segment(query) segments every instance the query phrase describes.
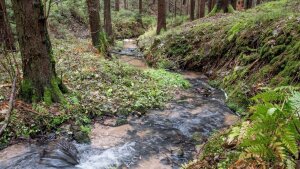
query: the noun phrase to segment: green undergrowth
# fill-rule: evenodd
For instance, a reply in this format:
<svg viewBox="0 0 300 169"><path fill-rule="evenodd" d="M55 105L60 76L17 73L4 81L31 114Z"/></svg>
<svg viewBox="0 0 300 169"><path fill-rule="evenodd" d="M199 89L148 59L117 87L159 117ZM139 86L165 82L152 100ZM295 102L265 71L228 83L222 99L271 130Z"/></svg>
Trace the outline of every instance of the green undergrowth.
<svg viewBox="0 0 300 169"><path fill-rule="evenodd" d="M144 71L122 63L118 60L105 60L94 48L90 46L88 41L83 39L77 39L70 33L66 35L69 38L63 40L52 38L54 57L56 61L57 74L70 91L62 97L64 97L66 104L51 104L51 90L46 90L44 99L45 103L34 103L31 105L19 101L14 112L12 113L11 120L8 127L1 138L1 147L5 146L12 140L20 138L38 138L48 133L55 133L59 135L71 137L84 142L88 141L88 134L91 129L92 119L106 115L115 116L140 115L146 113L147 109L162 108L173 96L173 94L177 89L190 87L189 83L176 73L170 73L163 70L156 70L152 69Z"/></svg>
<svg viewBox="0 0 300 169"><path fill-rule="evenodd" d="M231 108L241 113L244 111L249 103L249 99L253 96L263 87L267 86L272 87L286 85L290 85L299 86L300 78L300 58L299 54L300 28L299 1L293 0L280 0L266 3L244 12L235 12L232 14L218 14L214 16L205 18L170 29L160 35L149 38L149 32L139 38L139 44L145 52L148 63L153 66L162 68L175 69L186 69L204 72L208 72L212 79L211 83L217 86L225 89L229 97L228 103Z"/></svg>

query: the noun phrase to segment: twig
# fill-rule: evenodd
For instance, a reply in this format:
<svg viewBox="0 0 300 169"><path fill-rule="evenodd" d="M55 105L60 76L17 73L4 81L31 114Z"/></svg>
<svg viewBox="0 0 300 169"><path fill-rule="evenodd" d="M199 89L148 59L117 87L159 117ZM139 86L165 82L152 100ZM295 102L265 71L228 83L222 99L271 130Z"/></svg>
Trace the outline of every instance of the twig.
<svg viewBox="0 0 300 169"><path fill-rule="evenodd" d="M14 102L16 90L16 78L17 80L16 76L13 81L12 90L10 97L9 103L9 107L6 114L5 119L3 123L4 123L0 130L0 136L2 135L4 130L5 130L9 123L10 116L13 109Z"/></svg>

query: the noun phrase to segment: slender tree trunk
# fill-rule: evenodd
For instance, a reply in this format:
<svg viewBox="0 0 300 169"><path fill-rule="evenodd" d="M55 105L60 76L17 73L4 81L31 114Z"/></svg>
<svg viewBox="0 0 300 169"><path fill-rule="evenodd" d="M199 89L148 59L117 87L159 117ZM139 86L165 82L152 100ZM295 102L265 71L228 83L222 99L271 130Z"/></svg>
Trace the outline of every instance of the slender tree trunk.
<svg viewBox="0 0 300 169"><path fill-rule="evenodd" d="M176 18L177 15L177 0L175 0L174 5L174 14Z"/></svg>
<svg viewBox="0 0 300 169"><path fill-rule="evenodd" d="M183 0L181 0L180 9L180 15L183 15Z"/></svg>
<svg viewBox="0 0 300 169"><path fill-rule="evenodd" d="M120 4L119 0L115 0L115 11L119 11L120 9Z"/></svg>
<svg viewBox="0 0 300 169"><path fill-rule="evenodd" d="M122 1L124 2L124 9L128 9L128 5L127 0Z"/></svg>
<svg viewBox="0 0 300 169"><path fill-rule="evenodd" d="M104 0L104 21L105 31L106 33L109 38L112 38L112 29L111 14L111 6L110 2L112 1L108 0Z"/></svg>
<svg viewBox="0 0 300 169"><path fill-rule="evenodd" d="M209 12L211 12L215 6L216 5L216 1L218 0L209 0L208 6L209 10Z"/></svg>
<svg viewBox="0 0 300 169"><path fill-rule="evenodd" d="M228 10L229 4L229 0L217 0L216 7L217 8L216 11L218 12L222 10L223 10L224 13L226 13L230 10Z"/></svg>
<svg viewBox="0 0 300 169"><path fill-rule="evenodd" d="M161 29L165 29L166 31L166 4L165 0L158 0L158 12L157 19L158 17L157 22L157 35L159 35L161 31Z"/></svg>
<svg viewBox="0 0 300 169"><path fill-rule="evenodd" d="M200 2L199 7L199 17L202 18L205 16L205 8L206 0L198 0L200 1L199 4Z"/></svg>
<svg viewBox="0 0 300 169"><path fill-rule="evenodd" d="M246 0L246 9L250 9L252 7L253 1L254 0Z"/></svg>
<svg viewBox="0 0 300 169"><path fill-rule="evenodd" d="M189 10L190 12L189 8L190 4L189 6L190 2L190 0L185 0L187 1L186 4L186 15L189 15Z"/></svg>
<svg viewBox="0 0 300 169"><path fill-rule="evenodd" d="M26 101L38 101L43 100L47 103L51 104L52 101L57 102L64 102L62 92L63 86L61 80L58 79L55 70L55 63L54 59L52 55L52 49L51 44L47 30L46 19L44 15L43 8L41 0L12 0L13 7L14 11L19 42L22 59L23 79L21 87L20 96Z"/></svg>
<svg viewBox="0 0 300 169"><path fill-rule="evenodd" d="M141 0L139 0L139 14L142 14L143 10L143 3L142 5L143 1Z"/></svg>
<svg viewBox="0 0 300 169"><path fill-rule="evenodd" d="M199 19L200 17L200 0L197 0L196 3L196 18Z"/></svg>
<svg viewBox="0 0 300 169"><path fill-rule="evenodd" d="M257 0L256 4L258 5L261 4L261 0Z"/></svg>
<svg viewBox="0 0 300 169"><path fill-rule="evenodd" d="M208 12L210 13L212 10L212 1L214 0L208 0Z"/></svg>
<svg viewBox="0 0 300 169"><path fill-rule="evenodd" d="M195 0L190 0L190 19L192 22L195 18Z"/></svg>
<svg viewBox="0 0 300 169"><path fill-rule="evenodd" d="M7 50L15 51L14 40L10 24L7 16L5 0L0 0L0 47L2 43L3 44Z"/></svg>
<svg viewBox="0 0 300 169"><path fill-rule="evenodd" d="M100 43L100 39L99 41L101 29L100 22L100 16L99 12L100 8L100 1L98 0L87 0L87 4L89 16L90 29L92 40L93 46L98 47L99 47Z"/></svg>
<svg viewBox="0 0 300 169"><path fill-rule="evenodd" d="M235 10L236 10L237 0L231 0L231 4L234 9Z"/></svg>

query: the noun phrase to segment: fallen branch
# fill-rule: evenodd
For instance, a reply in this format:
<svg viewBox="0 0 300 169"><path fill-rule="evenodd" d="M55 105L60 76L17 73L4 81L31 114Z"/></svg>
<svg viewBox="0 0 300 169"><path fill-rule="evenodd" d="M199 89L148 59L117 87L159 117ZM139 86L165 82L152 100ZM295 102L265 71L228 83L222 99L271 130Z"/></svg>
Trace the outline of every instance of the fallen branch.
<svg viewBox="0 0 300 169"><path fill-rule="evenodd" d="M13 109L14 102L16 90L16 76L13 81L12 90L10 97L9 103L9 107L6 113L5 120L1 123L3 123L3 125L0 130L0 136L2 135L4 130L5 130L9 123L10 116Z"/></svg>

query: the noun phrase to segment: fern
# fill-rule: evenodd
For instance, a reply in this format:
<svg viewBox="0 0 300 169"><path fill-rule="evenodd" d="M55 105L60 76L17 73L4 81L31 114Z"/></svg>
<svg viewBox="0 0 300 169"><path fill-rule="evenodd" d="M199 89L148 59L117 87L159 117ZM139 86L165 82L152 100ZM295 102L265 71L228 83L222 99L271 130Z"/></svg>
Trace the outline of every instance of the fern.
<svg viewBox="0 0 300 169"><path fill-rule="evenodd" d="M295 112L299 114L300 108L300 92L298 92L294 91L293 93L292 91L292 95L289 99L290 103L292 107L295 111Z"/></svg>
<svg viewBox="0 0 300 169"><path fill-rule="evenodd" d="M281 140L282 142L293 155L297 158L298 158L298 153L299 153L296 137L295 138L296 133L292 132L289 128L285 128L283 133L281 135Z"/></svg>
<svg viewBox="0 0 300 169"><path fill-rule="evenodd" d="M300 106L300 93L292 90L295 88L289 87L281 87L273 90L269 90L254 97L252 99L256 104L249 109L252 113L249 121L242 123L242 125L233 128L228 140L231 141L238 139L239 146L244 152L240 155L240 159L255 158L262 159L268 162L276 163L276 165L287 167L285 168L293 167L293 162L298 158L299 150L298 143L300 140L300 134L299 136L300 126L299 114Z"/></svg>

